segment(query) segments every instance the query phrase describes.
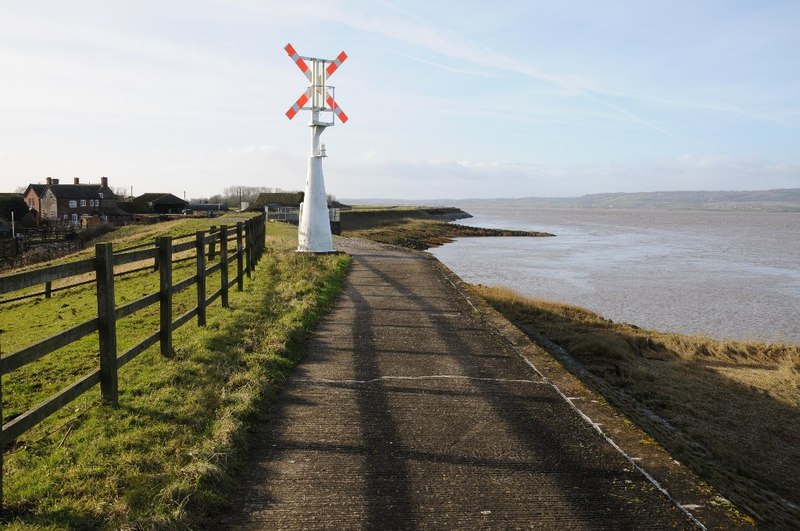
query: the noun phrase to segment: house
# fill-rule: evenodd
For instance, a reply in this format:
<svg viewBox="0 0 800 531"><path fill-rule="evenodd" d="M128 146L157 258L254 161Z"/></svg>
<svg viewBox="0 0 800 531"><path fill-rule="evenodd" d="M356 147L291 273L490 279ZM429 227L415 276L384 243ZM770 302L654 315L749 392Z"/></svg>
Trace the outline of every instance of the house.
<svg viewBox="0 0 800 531"><path fill-rule="evenodd" d="M77 225L80 221L81 216L98 216L104 221L116 222L123 221L128 217L127 213L118 208L115 193L108 187L108 177L101 177L101 184L81 184L76 176L72 184L60 184L58 179L48 179L48 183L41 197L41 218L49 222L67 222Z"/></svg>
<svg viewBox="0 0 800 531"><path fill-rule="evenodd" d="M24 200L28 207L30 213L34 218L35 224L39 225L41 221L41 198L48 184L52 184L52 180L49 176L47 179L47 184L29 184L23 196ZM54 181L58 184L58 178Z"/></svg>
<svg viewBox="0 0 800 531"><path fill-rule="evenodd" d="M304 198L304 192L299 191L297 192L286 192L264 193L260 193L256 199L251 204L248 210L255 211L264 211L265 207L269 207L276 208L280 207L285 208L299 208L300 203L302 203Z"/></svg>
<svg viewBox="0 0 800 531"><path fill-rule="evenodd" d="M130 207L130 210L140 214L143 209L149 213L162 214L180 214L186 207L188 203L172 194L168 193L147 193L134 198L126 207Z"/></svg>

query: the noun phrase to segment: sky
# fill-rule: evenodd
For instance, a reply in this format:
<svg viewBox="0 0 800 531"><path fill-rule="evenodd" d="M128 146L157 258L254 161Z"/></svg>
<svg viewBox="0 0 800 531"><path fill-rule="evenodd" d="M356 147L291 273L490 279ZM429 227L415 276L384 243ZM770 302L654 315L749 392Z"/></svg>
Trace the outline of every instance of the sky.
<svg viewBox="0 0 800 531"><path fill-rule="evenodd" d="M678 190L754 190L800 187L800 3L795 0L548 1L308 0L301 2L253 0L0 0L0 191L6 192L51 178L97 183L106 175L111 186L144 192L168 192L188 199L211 196L230 186L261 186L291 190L303 189L310 150L309 112L303 112L290 121L284 114L306 88L308 82L283 49L290 42L301 55L332 59L344 50L349 57L329 80L349 121L326 129L321 138L328 148L324 166L326 191L340 198L438 199L576 196L591 193Z"/></svg>

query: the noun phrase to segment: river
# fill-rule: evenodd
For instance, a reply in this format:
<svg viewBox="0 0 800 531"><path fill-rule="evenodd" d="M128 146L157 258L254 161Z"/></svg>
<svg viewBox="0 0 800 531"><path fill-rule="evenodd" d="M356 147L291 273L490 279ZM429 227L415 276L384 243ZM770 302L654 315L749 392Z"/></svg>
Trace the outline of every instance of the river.
<svg viewBox="0 0 800 531"><path fill-rule="evenodd" d="M721 338L800 343L800 212L668 211L596 209L535 209L518 204L495 201L462 206L475 217L458 223L485 227L536 230L557 234L555 238L464 238L430 251L467 282L508 287L522 295L584 306L610 319L653 329Z"/></svg>

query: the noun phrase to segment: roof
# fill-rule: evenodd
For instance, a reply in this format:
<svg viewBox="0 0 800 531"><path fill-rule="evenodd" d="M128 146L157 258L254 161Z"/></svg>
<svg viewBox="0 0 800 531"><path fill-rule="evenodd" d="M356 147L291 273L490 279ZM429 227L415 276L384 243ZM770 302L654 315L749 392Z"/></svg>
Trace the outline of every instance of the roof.
<svg viewBox="0 0 800 531"><path fill-rule="evenodd" d="M122 201L118 202L117 206L124 211L129 214L146 214L150 213L150 208L148 203L144 202Z"/></svg>
<svg viewBox="0 0 800 531"><path fill-rule="evenodd" d="M184 204L184 205L188 203L186 201L170 193L145 193L133 199L133 202L140 203Z"/></svg>
<svg viewBox="0 0 800 531"><path fill-rule="evenodd" d="M125 217L129 217L132 215L124 210L123 210L117 206L101 206L101 211L104 215L111 216Z"/></svg>
<svg viewBox="0 0 800 531"><path fill-rule="evenodd" d="M303 201L304 193L300 191L296 192L260 193L254 202L250 205L250 209L263 209L264 206L268 205L291 206L298 206Z"/></svg>
<svg viewBox="0 0 800 531"><path fill-rule="evenodd" d="M99 184L54 184L50 185L45 185L57 198L68 199L95 199L100 198L100 193L103 194L102 198L107 199L114 199L116 197L112 190Z"/></svg>
<svg viewBox="0 0 800 531"><path fill-rule="evenodd" d="M31 183L26 189L27 190L23 193L27 194L30 190L33 190L37 196L41 197L48 185L44 184L37 184Z"/></svg>

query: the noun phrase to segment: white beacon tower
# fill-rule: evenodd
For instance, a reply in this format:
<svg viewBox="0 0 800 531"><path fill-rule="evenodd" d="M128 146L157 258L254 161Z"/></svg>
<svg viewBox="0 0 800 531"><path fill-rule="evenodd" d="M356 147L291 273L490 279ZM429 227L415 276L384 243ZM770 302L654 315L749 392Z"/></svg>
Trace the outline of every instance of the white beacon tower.
<svg viewBox="0 0 800 531"><path fill-rule="evenodd" d="M326 154L324 144L320 144L320 137L326 127L334 126L336 117L344 124L348 119L347 115L343 112L334 99L335 87L328 85L327 80L348 56L343 51L333 60L299 56L291 44L287 44L285 50L298 67L308 79L310 83L307 89L285 114L290 120L301 110L311 110L311 145L304 199L300 206L298 233L298 252L319 253L329 253L334 252L322 166L322 161Z"/></svg>

